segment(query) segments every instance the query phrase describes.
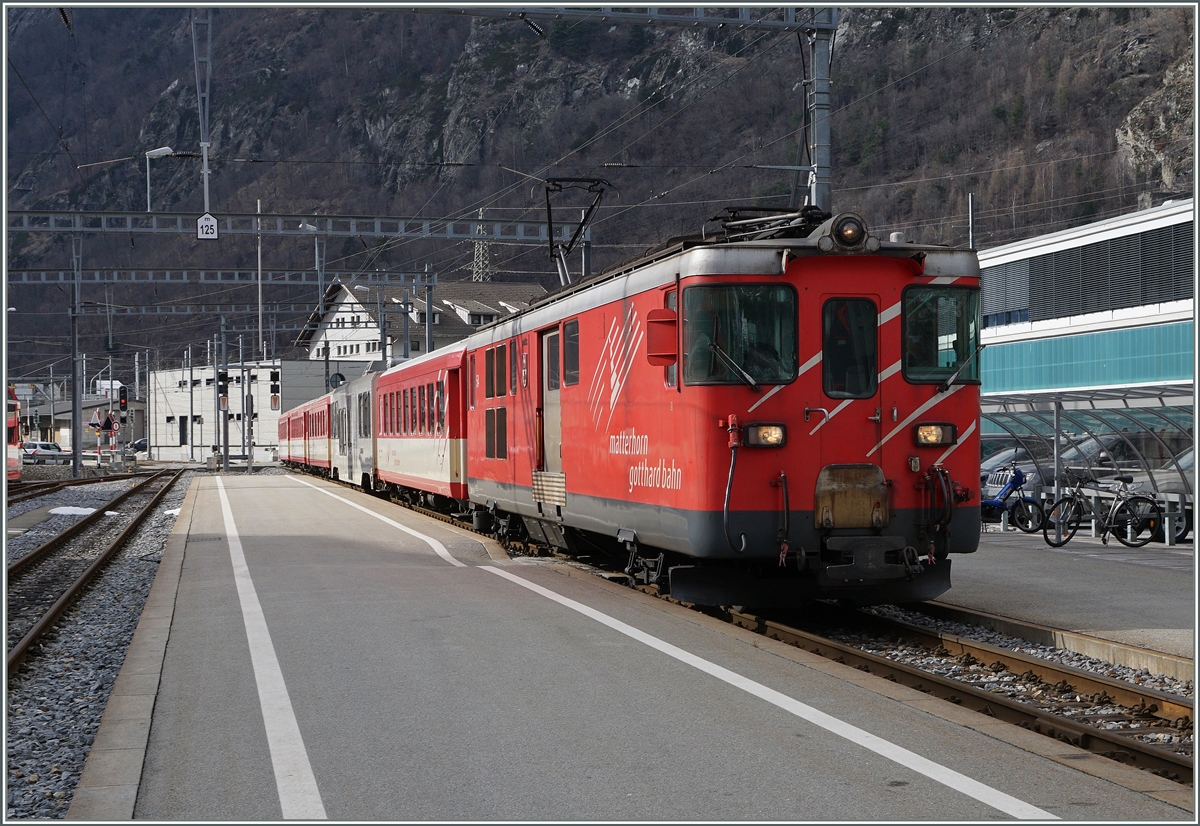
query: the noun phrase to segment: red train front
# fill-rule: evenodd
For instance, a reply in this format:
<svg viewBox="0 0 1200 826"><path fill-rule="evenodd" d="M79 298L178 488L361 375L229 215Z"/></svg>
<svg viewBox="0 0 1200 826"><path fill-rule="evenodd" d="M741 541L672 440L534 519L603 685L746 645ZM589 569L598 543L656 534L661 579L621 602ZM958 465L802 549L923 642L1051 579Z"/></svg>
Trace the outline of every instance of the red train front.
<svg viewBox="0 0 1200 826"><path fill-rule="evenodd" d="M534 540L563 547L623 546L629 554L629 573L667 585L680 600L744 605L822 596L865 604L930 598L949 588L948 553L973 553L979 541L978 412L979 268L974 252L877 240L856 215L842 214L813 229L794 216L730 220L718 240L690 239L601 278L575 286L467 340L468 487L474 508L490 510L503 537L528 531Z"/></svg>

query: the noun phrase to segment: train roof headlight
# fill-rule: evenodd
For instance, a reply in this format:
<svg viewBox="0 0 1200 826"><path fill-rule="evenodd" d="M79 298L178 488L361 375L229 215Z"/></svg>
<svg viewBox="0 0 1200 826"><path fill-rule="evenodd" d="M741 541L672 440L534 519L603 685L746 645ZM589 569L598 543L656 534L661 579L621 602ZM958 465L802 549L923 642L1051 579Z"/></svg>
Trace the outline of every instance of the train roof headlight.
<svg viewBox="0 0 1200 826"><path fill-rule="evenodd" d="M957 443L957 428L954 424L944 423L918 424L915 428L914 433L915 445L920 446L949 446Z"/></svg>
<svg viewBox="0 0 1200 826"><path fill-rule="evenodd" d="M847 215L838 219L834 227L834 234L839 243L847 247L855 247L861 244L866 234L866 228L861 219L853 215Z"/></svg>
<svg viewBox="0 0 1200 826"><path fill-rule="evenodd" d="M758 425L747 425L744 429L744 442L747 446L766 447L782 447L786 442L786 432L784 426L780 424L760 424Z"/></svg>

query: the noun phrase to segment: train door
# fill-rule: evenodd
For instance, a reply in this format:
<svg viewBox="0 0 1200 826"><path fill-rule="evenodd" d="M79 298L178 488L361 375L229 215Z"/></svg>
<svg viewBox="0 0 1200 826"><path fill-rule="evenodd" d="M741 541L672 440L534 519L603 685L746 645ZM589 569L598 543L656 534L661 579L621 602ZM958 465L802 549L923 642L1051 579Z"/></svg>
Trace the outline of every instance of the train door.
<svg viewBox="0 0 1200 826"><path fill-rule="evenodd" d="M882 440L883 414L880 386L892 370L881 366L879 326L879 297L872 294L823 294L821 304L822 357L821 374L823 405L810 432L818 437L821 466L816 482L814 520L818 529L881 529L890 522L890 505L879 445ZM833 538L828 540L830 551L836 552ZM843 564L848 559L838 556Z"/></svg>
<svg viewBox="0 0 1200 826"><path fill-rule="evenodd" d="M560 395L561 377L560 333L557 328L542 334L541 340L542 348L541 356L542 372L542 442L543 470L548 472L562 473L561 441L562 437Z"/></svg>

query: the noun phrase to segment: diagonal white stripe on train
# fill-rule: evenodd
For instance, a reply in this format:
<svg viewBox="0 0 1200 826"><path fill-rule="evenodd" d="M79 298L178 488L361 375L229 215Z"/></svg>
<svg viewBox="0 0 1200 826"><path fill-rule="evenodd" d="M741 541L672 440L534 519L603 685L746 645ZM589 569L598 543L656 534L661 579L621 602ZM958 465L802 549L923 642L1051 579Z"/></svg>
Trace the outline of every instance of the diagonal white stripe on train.
<svg viewBox="0 0 1200 826"><path fill-rule="evenodd" d="M822 361L823 351L819 351L801 366L796 377L798 378ZM752 412L766 401L789 385L778 385L763 396L753 405L747 410L747 414Z"/></svg>
<svg viewBox="0 0 1200 826"><path fill-rule="evenodd" d="M813 435L842 410L852 403L856 399L846 399L831 411L827 415L824 419L820 422L811 430L809 436Z"/></svg>
<svg viewBox="0 0 1200 826"><path fill-rule="evenodd" d="M898 360L878 374L878 383L882 384L882 382L899 372L901 364ZM840 404L809 433L813 435L839 412L854 400L846 400Z"/></svg>
<svg viewBox="0 0 1200 826"><path fill-rule="evenodd" d="M901 302L897 302L884 310L878 314L878 326L882 326L886 323L899 316L901 309ZM948 284L958 280L959 276L941 276L931 279L927 284L935 285Z"/></svg>
<svg viewBox="0 0 1200 826"><path fill-rule="evenodd" d="M890 432L865 455L869 457L879 450L883 445L904 429L914 420L928 410L968 385L954 385L944 393L939 393L916 409Z"/></svg>
<svg viewBox="0 0 1200 826"><path fill-rule="evenodd" d="M959 435L955 444L951 446L940 456L935 460L934 464L939 465L962 444L965 439L975 430L978 423L977 420L972 422L968 428L963 433Z"/></svg>

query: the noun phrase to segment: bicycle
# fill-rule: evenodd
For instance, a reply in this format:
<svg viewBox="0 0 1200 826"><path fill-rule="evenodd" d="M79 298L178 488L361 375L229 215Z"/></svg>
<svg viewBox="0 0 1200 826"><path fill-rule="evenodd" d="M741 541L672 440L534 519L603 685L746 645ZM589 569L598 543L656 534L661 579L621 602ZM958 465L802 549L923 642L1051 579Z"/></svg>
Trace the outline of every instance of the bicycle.
<svg viewBox="0 0 1200 826"><path fill-rule="evenodd" d="M1098 511L1082 489L1096 480L1078 477L1068 471L1064 476L1070 489L1067 495L1055 502L1047 514L1043 529L1045 541L1052 547L1062 547L1076 534L1086 510L1098 521L1102 543L1107 544L1109 532L1127 547L1142 547L1150 541L1163 523L1162 511L1157 502L1148 496L1131 494L1127 485L1133 481L1131 475L1115 476L1112 488L1116 495L1107 512Z"/></svg>
<svg viewBox="0 0 1200 826"><path fill-rule="evenodd" d="M1045 516L1042 506L1033 498L1026 495L1022 487L1027 477L1014 460L1009 465L1010 479L995 497L981 500L981 516L988 521L999 520L1002 514L1007 512L1012 523L1023 532L1033 533L1042 528ZM1011 504L1007 501L1014 492L1018 495Z"/></svg>

